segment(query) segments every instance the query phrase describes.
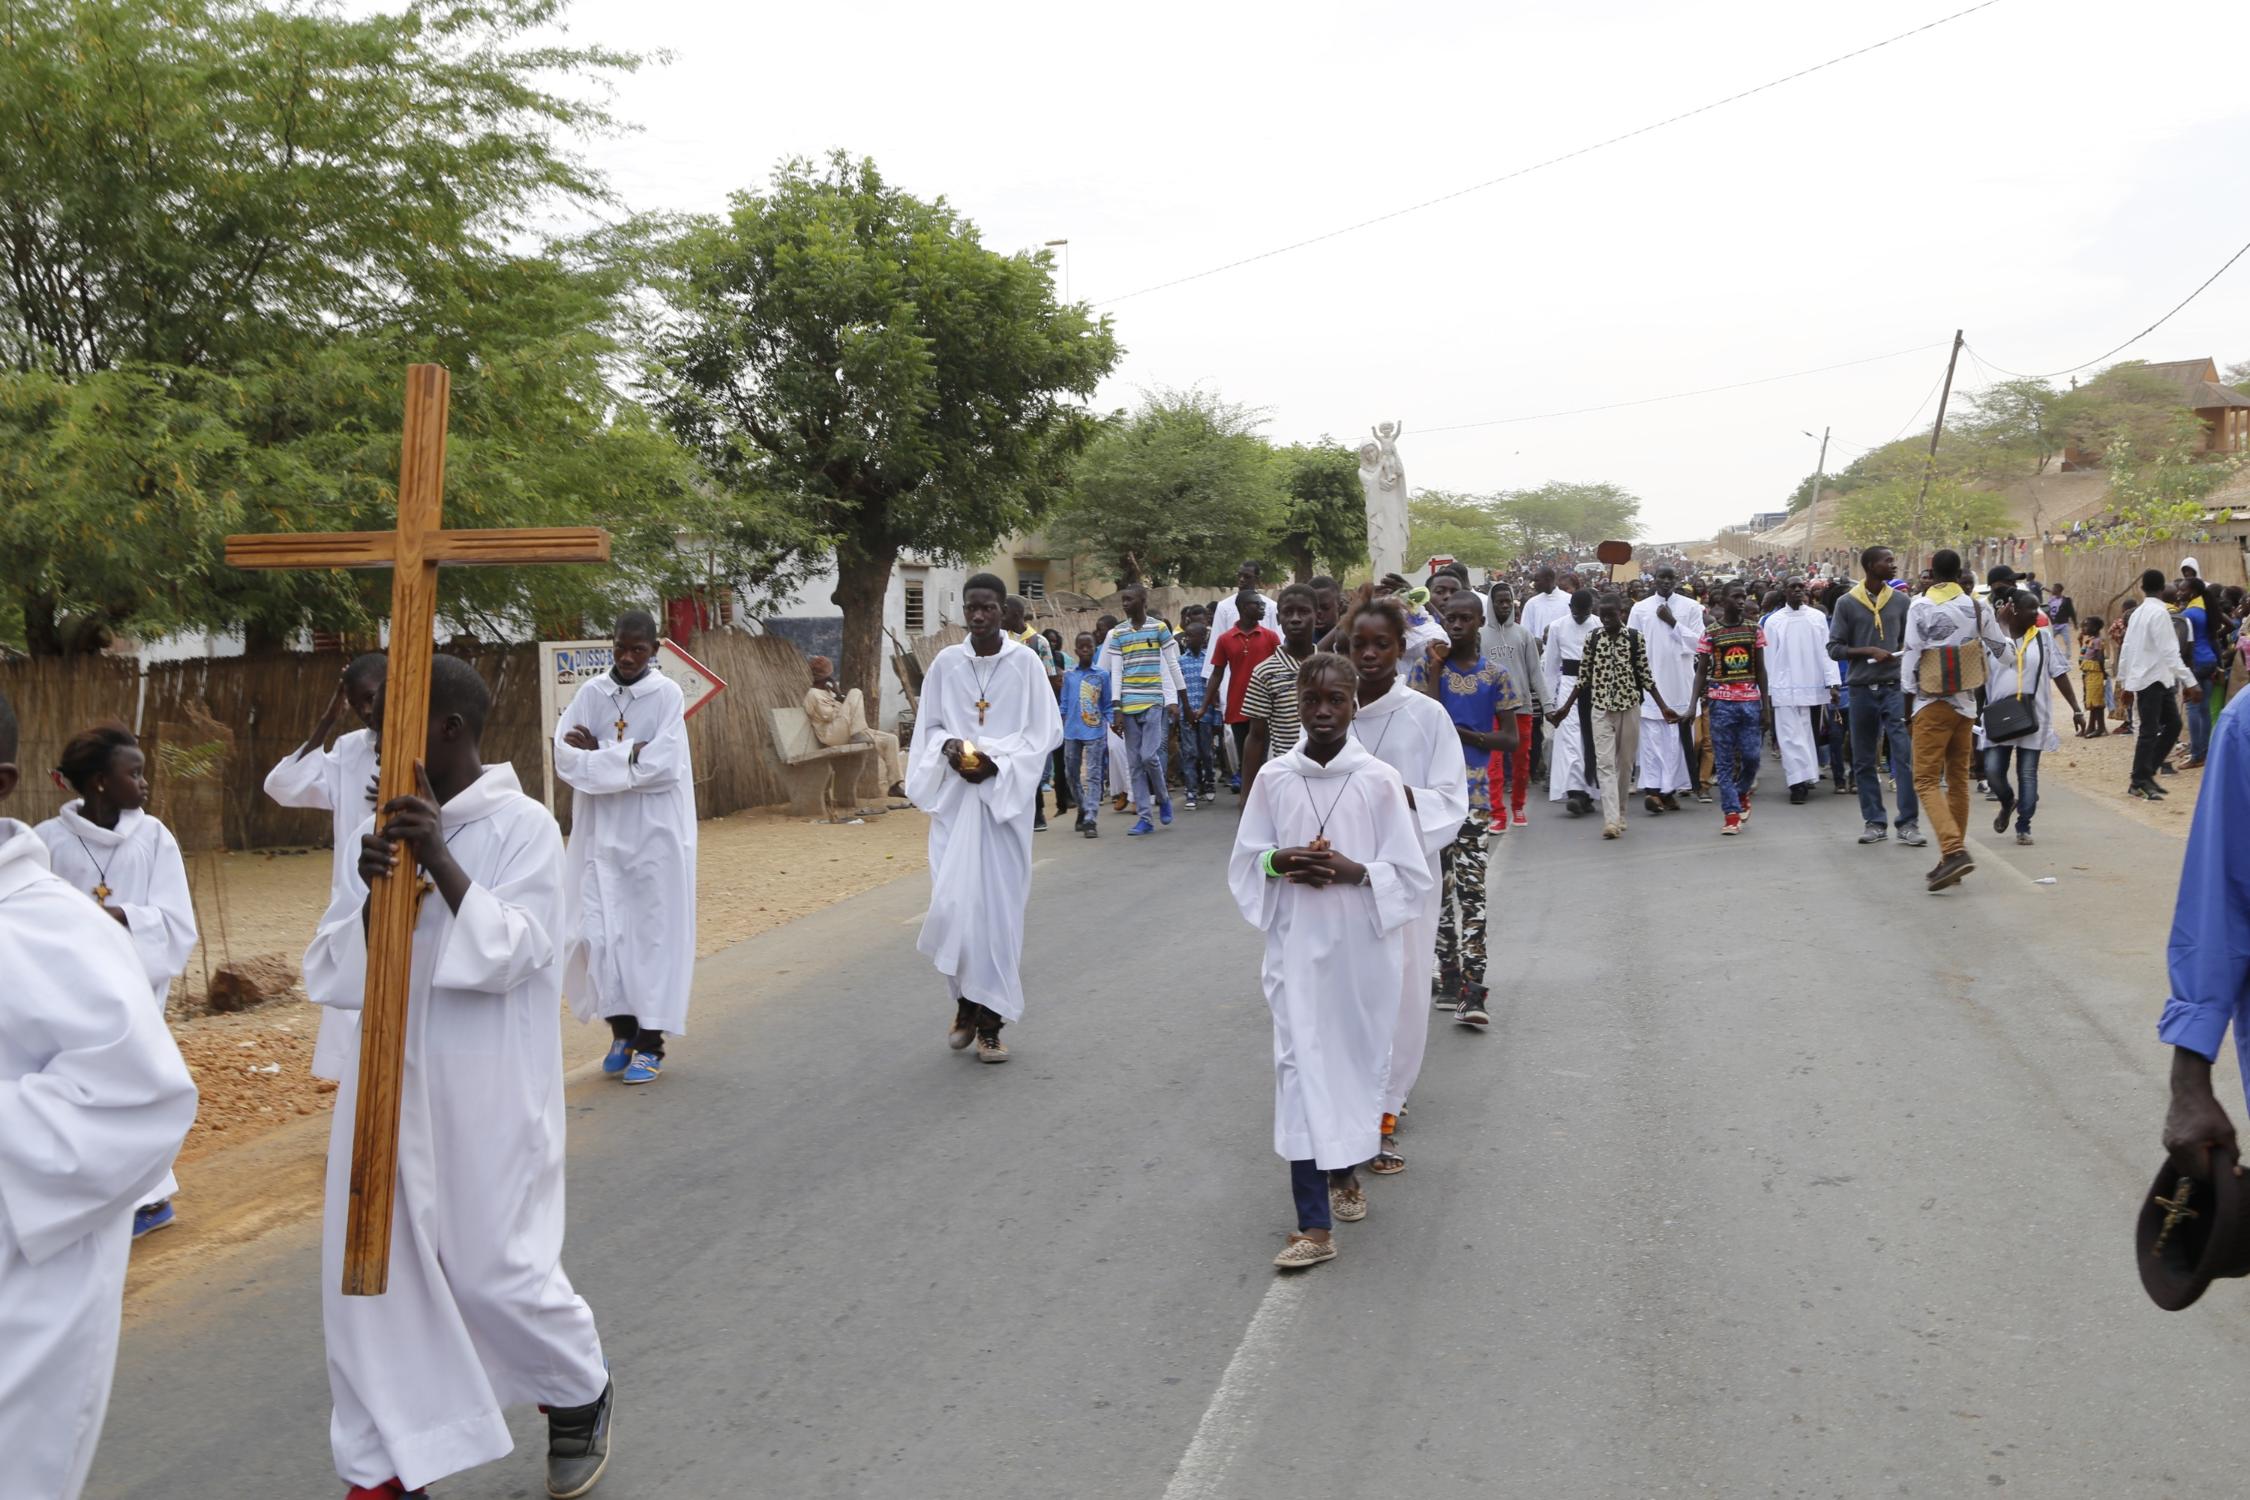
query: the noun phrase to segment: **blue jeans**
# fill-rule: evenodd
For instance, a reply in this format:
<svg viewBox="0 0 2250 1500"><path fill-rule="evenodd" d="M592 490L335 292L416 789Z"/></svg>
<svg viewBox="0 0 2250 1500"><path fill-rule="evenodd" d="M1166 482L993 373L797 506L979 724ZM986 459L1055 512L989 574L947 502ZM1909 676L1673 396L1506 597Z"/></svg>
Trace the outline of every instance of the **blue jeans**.
<svg viewBox="0 0 2250 1500"><path fill-rule="evenodd" d="M1713 700L1709 704L1716 778L1718 782L1722 812L1737 815L1742 811L1742 792L1757 775L1762 751L1762 712L1760 703Z"/></svg>
<svg viewBox="0 0 2250 1500"><path fill-rule="evenodd" d="M1200 796L1214 790L1217 764L1216 748L1217 720L1198 718L1182 724L1179 737L1179 749L1182 780L1189 796Z"/></svg>
<svg viewBox="0 0 2250 1500"><path fill-rule="evenodd" d="M2013 800L2015 804L2015 828L2018 833L2028 833L2038 802L2038 769L2042 751L2007 745L1992 745L1985 749L1985 777L2004 803ZM2017 769L2014 786L2010 784L2011 761Z"/></svg>
<svg viewBox="0 0 2250 1500"><path fill-rule="evenodd" d="M2216 666L2196 666L2194 676L2204 695L2199 703L2184 705L2191 759L2201 762L2207 754L2212 729L2211 706L2211 692L2216 673Z"/></svg>
<svg viewBox="0 0 2250 1500"><path fill-rule="evenodd" d="M1087 822L1094 822L1103 800L1105 764L1107 755L1106 735L1087 740L1066 740L1063 747L1070 777L1078 788L1080 817Z"/></svg>
<svg viewBox="0 0 2250 1500"><path fill-rule="evenodd" d="M1887 735L1899 806L1897 825L1902 827L1919 822L1919 806L1912 784L1915 762L1900 686L1892 685L1853 685L1849 690L1849 719L1854 768L1863 822L1881 827L1887 821L1877 764L1879 742Z"/></svg>
<svg viewBox="0 0 2250 1500"><path fill-rule="evenodd" d="M1352 1177L1357 1168L1321 1170L1313 1160L1290 1161L1292 1189L1296 1203L1299 1231L1333 1229L1329 1199L1330 1183L1341 1185Z"/></svg>
<svg viewBox="0 0 2250 1500"><path fill-rule="evenodd" d="M1162 704L1155 704L1139 712L1123 714L1127 763L1123 785L1135 801L1143 819L1153 816L1157 808L1169 801L1165 779L1166 752L1169 724L1168 715Z"/></svg>

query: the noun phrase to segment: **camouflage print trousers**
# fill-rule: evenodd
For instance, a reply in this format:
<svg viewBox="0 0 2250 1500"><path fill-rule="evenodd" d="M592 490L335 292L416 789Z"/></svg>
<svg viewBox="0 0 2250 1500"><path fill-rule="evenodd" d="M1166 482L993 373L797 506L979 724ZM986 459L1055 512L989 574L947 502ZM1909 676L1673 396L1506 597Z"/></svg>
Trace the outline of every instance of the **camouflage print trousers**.
<svg viewBox="0 0 2250 1500"><path fill-rule="evenodd" d="M1464 982L1483 985L1486 968L1486 889L1487 857L1485 817L1472 809L1472 815L1462 826L1455 840L1441 852L1441 900L1436 955L1441 975L1458 974Z"/></svg>

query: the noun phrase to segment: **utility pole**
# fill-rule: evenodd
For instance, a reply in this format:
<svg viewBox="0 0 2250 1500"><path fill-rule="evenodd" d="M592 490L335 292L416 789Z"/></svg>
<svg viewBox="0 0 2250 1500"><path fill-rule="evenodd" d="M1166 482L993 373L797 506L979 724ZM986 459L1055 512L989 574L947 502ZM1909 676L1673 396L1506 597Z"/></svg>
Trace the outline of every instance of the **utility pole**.
<svg viewBox="0 0 2250 1500"><path fill-rule="evenodd" d="M1924 475L1913 513L1913 540L1912 561L1918 573L1924 504L1934 473L1935 460L1958 357L1964 342L1963 330L1957 329L1952 345L1926 459Z"/></svg>
<svg viewBox="0 0 2250 1500"><path fill-rule="evenodd" d="M1805 546L1807 570L1814 568L1813 544L1817 523L1817 510L1825 469L1825 454L1829 441L1831 429L1824 426L1819 457L1807 512L1807 528ZM1809 431L1804 434L1810 436Z"/></svg>

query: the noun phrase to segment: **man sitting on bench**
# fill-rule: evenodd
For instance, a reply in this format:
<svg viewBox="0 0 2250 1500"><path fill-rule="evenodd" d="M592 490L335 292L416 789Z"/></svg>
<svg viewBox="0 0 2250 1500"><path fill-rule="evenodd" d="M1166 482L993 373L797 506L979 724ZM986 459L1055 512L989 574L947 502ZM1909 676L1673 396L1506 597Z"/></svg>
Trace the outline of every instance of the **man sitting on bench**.
<svg viewBox="0 0 2250 1500"><path fill-rule="evenodd" d="M869 727L862 693L857 687L844 694L836 686L833 663L824 656L814 656L808 661L813 681L802 706L816 738L822 746L833 748L856 743L873 745L889 797L897 798L905 796L899 738L894 734Z"/></svg>

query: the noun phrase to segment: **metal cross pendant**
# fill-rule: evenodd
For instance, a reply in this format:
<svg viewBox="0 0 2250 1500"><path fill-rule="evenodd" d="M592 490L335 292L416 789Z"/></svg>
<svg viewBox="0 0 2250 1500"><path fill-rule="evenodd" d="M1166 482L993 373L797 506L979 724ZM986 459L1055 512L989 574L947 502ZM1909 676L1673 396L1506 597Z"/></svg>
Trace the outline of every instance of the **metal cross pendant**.
<svg viewBox="0 0 2250 1500"><path fill-rule="evenodd" d="M628 727L627 721L621 713L619 717L615 722L615 726L620 744L624 741Z"/></svg>
<svg viewBox="0 0 2250 1500"><path fill-rule="evenodd" d="M981 698L975 703L978 713L978 721L981 727L986 721L986 710L991 706L987 700Z"/></svg>
<svg viewBox="0 0 2250 1500"><path fill-rule="evenodd" d="M106 882L99 882L92 889L92 894L97 901L106 902L113 892Z"/></svg>
<svg viewBox="0 0 2250 1500"><path fill-rule="evenodd" d="M2152 1255L2161 1254L2170 1236L2181 1223L2199 1217L2199 1213L2189 1207L2194 1187L2192 1178L2183 1176L2179 1180L2171 1200L2158 1196L2152 1202L2166 1210L2165 1218L2151 1250Z"/></svg>

